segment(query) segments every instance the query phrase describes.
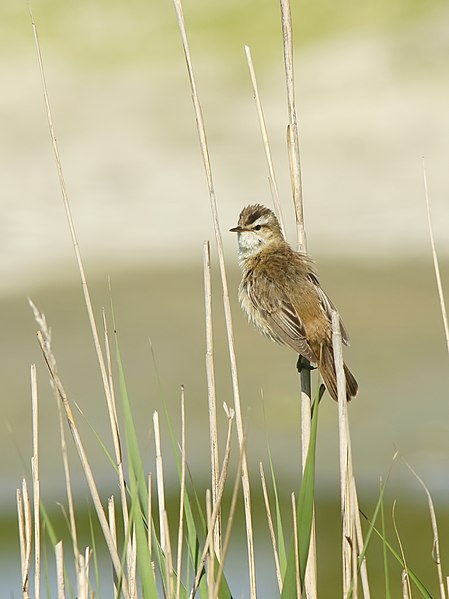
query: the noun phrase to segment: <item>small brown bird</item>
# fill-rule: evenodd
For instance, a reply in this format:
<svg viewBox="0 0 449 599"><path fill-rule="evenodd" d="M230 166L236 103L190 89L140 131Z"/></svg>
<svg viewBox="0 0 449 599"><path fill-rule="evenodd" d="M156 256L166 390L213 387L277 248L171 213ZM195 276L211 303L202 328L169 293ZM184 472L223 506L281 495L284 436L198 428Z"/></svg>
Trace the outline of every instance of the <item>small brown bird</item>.
<svg viewBox="0 0 449 599"><path fill-rule="evenodd" d="M332 312L336 308L321 287L312 261L304 254L294 251L285 240L277 218L271 210L261 205L257 204L245 207L240 214L238 225L229 231L238 233L238 258L243 274L239 289L239 301L249 320L265 335L275 341L289 346L312 363L317 364L328 391L333 399L337 400L337 386L332 341ZM345 364L346 390L348 401L357 395L358 383ZM349 337L341 320L340 326L343 343L349 346Z"/></svg>

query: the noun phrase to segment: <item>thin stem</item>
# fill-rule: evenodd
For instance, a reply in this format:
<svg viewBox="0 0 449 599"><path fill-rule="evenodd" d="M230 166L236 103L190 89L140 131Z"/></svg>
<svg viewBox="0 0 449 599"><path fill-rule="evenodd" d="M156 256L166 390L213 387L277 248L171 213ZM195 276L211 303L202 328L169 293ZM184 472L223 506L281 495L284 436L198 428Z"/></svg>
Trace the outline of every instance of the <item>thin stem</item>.
<svg viewBox="0 0 449 599"><path fill-rule="evenodd" d="M260 473L263 493L266 513L267 515L268 526L271 539L274 557L276 574L278 585L279 591L282 592L282 578L279 557L277 549L277 545L271 513L264 471L262 462L260 462Z"/></svg>
<svg viewBox="0 0 449 599"><path fill-rule="evenodd" d="M436 280L437 286L444 329L448 353L449 355L449 327L447 314L444 295L441 279L438 257L436 252L431 215L430 202L428 193L427 178L424 157L423 159L423 170L424 184L426 203L428 223L431 246Z"/></svg>
<svg viewBox="0 0 449 599"><path fill-rule="evenodd" d="M293 33L290 0L280 0L284 58L284 66L286 82L288 115L289 120L287 128L287 145L296 225L298 250L305 254L307 253L307 244L304 221L303 195L302 186L298 129L295 100L294 70L293 61ZM311 393L310 368L305 367L301 371L301 431L302 465L304 471L307 452L309 446L311 430ZM315 599L317 595L317 573L316 550L315 515L313 515L311 536L305 578L305 594L311 599Z"/></svg>
<svg viewBox="0 0 449 599"><path fill-rule="evenodd" d="M300 565L299 554L298 531L297 514L296 500L294 492L291 493L291 498L293 521L294 548L295 554L295 571L296 589L296 593L297 599L301 599L302 595L301 588Z"/></svg>
<svg viewBox="0 0 449 599"><path fill-rule="evenodd" d="M35 564L35 576L34 581L35 599L40 599L40 551L41 547L40 540L40 492L39 469L39 422L38 399L37 378L36 367L34 363L31 367L31 384L32 406L33 434L33 450L32 465L33 487L34 534Z"/></svg>
<svg viewBox="0 0 449 599"><path fill-rule="evenodd" d="M282 230L285 237L285 228L283 220L277 184L272 157L271 152L266 124L258 89L257 82L250 49L246 44L245 47L245 52L250 73L251 81L259 120L259 124L262 136L269 174L269 181L276 215L279 221Z"/></svg>
<svg viewBox="0 0 449 599"><path fill-rule="evenodd" d="M244 502L249 569L250 599L256 599L256 582L254 548L251 508L251 495L246 454L243 450L244 446L244 432L237 372L237 365L235 353L232 321L222 240L218 215L218 209L216 200L204 122L195 79L190 51L185 26L181 0L173 0L178 22L191 89L199 139L208 187L216 242L223 294L223 302L230 360L237 433L241 452L243 451L242 460L242 483Z"/></svg>
<svg viewBox="0 0 449 599"><path fill-rule="evenodd" d="M212 313L211 267L210 262L210 244L206 240L203 245L204 290L205 298L206 345L206 368L208 395L211 462L212 490L212 502L214 506L217 502L219 479L219 466L218 443L215 380L214 361L213 338ZM214 530L214 547L216 556L220 561L221 555L221 515L219 512Z"/></svg>
<svg viewBox="0 0 449 599"><path fill-rule="evenodd" d="M57 593L58 599L65 599L65 593L64 570L63 543L60 540L55 546L56 568L57 589Z"/></svg>
<svg viewBox="0 0 449 599"><path fill-rule="evenodd" d="M297 239L299 250L304 253L308 252L304 224L303 198L301 174L298 130L295 101L294 69L293 64L293 33L290 2L289 0L281 0L281 13L284 56L284 63L286 79L288 113L289 119L287 130L287 141L293 197L297 229Z"/></svg>
<svg viewBox="0 0 449 599"><path fill-rule="evenodd" d="M176 599L180 599L181 579L182 558L183 538L184 512L185 490L186 468L186 453L185 430L185 404L184 387L182 387L181 392L181 473L180 498L178 532L177 559L177 570L176 593Z"/></svg>
<svg viewBox="0 0 449 599"><path fill-rule="evenodd" d="M44 337L44 333L39 329L37 336L42 351L52 380L64 409L66 417L85 476L103 533L117 576L122 579L122 589L123 593L127 599L129 598L129 593L127 581L123 573L120 560L109 529L109 525L104 512L99 494L87 456L65 390L57 373L55 360L49 344L49 339Z"/></svg>
<svg viewBox="0 0 449 599"><path fill-rule="evenodd" d="M163 465L161 451L160 432L158 412L156 410L153 415L153 420L155 437L156 457L157 488L158 494L159 515L160 525L160 542L162 550L165 554L167 547L166 547L168 540L165 535L166 532L164 524L165 500L164 485Z"/></svg>

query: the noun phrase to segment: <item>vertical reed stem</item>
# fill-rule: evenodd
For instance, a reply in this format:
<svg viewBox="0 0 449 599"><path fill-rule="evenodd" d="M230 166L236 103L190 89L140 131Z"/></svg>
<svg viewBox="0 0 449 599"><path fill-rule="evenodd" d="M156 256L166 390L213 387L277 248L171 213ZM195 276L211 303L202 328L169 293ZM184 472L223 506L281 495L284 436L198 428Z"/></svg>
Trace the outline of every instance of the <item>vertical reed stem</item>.
<svg viewBox="0 0 449 599"><path fill-rule="evenodd" d="M303 199L300 160L298 129L295 102L294 74L293 59L293 33L290 0L280 0L284 56L284 62L286 81L289 122L287 128L287 142L297 233L297 242L299 251L307 254L307 246L304 222ZM300 377L301 381L301 428L302 466L304 470L311 432L311 392L310 365L307 360L300 358L302 365ZM315 599L317 595L316 535L315 530L315 516L313 516L309 551L305 577L305 594L310 599Z"/></svg>
<svg viewBox="0 0 449 599"><path fill-rule="evenodd" d="M31 367L31 381L32 403L33 439L32 475L33 477L33 500L34 522L34 540L35 562L35 575L34 579L35 599L40 599L40 492L39 469L39 430L37 376L35 363Z"/></svg>
<svg viewBox="0 0 449 599"><path fill-rule="evenodd" d="M210 245L208 241L205 241L203 247L204 284L205 302L206 338L206 368L208 395L211 459L212 491L212 504L215 508L218 496L219 476L218 435L217 428L216 398L213 344L212 307L211 274L210 255ZM219 561L221 558L221 512L219 511L214 529L214 550Z"/></svg>
<svg viewBox="0 0 449 599"><path fill-rule="evenodd" d="M200 104L185 25L181 0L173 0L178 22L191 89L199 139L207 181L216 242L223 294L223 302L231 368L235 414L239 444L242 455L242 468L241 472L245 515L249 573L250 597L254 599L257 597L253 531L251 508L251 494L248 467L245 448L244 430L240 399L240 395L237 371L237 365L235 353L232 321L222 240L216 199L204 121Z"/></svg>

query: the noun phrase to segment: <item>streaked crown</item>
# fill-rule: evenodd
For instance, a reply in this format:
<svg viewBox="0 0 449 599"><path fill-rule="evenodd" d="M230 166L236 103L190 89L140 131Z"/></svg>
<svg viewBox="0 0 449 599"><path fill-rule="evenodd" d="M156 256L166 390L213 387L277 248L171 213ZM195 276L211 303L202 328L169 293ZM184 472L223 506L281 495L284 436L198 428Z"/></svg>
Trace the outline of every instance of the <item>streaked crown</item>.
<svg viewBox="0 0 449 599"><path fill-rule="evenodd" d="M230 230L238 233L239 253L239 259L244 260L249 257L253 256L270 244L276 242L283 241L284 239L278 220L273 212L269 209L259 204L253 204L245 207L241 212L239 218L238 225Z"/></svg>
<svg viewBox="0 0 449 599"><path fill-rule="evenodd" d="M244 207L240 214L238 224L239 227L258 231L264 228L270 229L274 232L279 233L282 237L282 234L278 220L273 212L268 208L259 204L255 204Z"/></svg>

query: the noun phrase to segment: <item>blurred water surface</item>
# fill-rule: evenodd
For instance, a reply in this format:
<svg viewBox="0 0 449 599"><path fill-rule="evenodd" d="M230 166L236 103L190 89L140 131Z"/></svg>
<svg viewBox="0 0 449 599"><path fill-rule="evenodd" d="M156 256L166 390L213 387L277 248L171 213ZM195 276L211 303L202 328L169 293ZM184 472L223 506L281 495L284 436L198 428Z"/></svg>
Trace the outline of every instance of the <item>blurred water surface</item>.
<svg viewBox="0 0 449 599"><path fill-rule="evenodd" d="M396 447L423 473L435 491L448 492L446 471L449 452L447 388L447 358L431 261L406 261L377 265L330 261L323 258L319 262L322 284L338 306L352 337L345 356L360 382L361 394L350 406L353 446L359 483L375 491L378 477L386 470ZM205 367L205 332L201 255L197 256L197 266L180 270L138 270L112 274L112 293L110 297L106 274L91 277L91 293L99 326L102 306L106 308L111 332L110 298L114 305L119 344L139 435L151 470L153 450L152 414L155 409L163 413L165 401L175 424L179 426L181 384L185 387L190 460L205 476L210 466L203 456L208 443L208 418ZM237 303L237 288L240 275L235 266L228 271L243 410L248 423L249 460L257 472L258 462L266 456L268 437L280 476L295 480L297 472L288 456L299 456L299 409L296 358L292 351L266 340L247 323ZM5 316L0 341L2 381L4 397L3 414L8 431L1 438L1 455L8 456L3 465L1 493L9 506L19 473L27 472L31 452L30 363L38 363L42 436L41 442L42 462L48 477L42 492L53 498L53 491L63 488L58 438L57 412L47 380L47 373L35 337L35 325L24 293L0 300L1 312ZM76 401L83 413L78 418L99 474L106 485L115 475L90 428L109 441L109 422L96 358L77 276L73 273L73 282L29 288L29 294L48 319L61 378L72 401ZM213 290L216 385L221 435L226 433L226 417L220 406L222 402L233 403L228 354L221 299L221 289L215 265ZM320 414L319 463L318 478L332 489L338 480L336 404L326 396ZM442 278L449 276L449 264L443 264Z"/></svg>

